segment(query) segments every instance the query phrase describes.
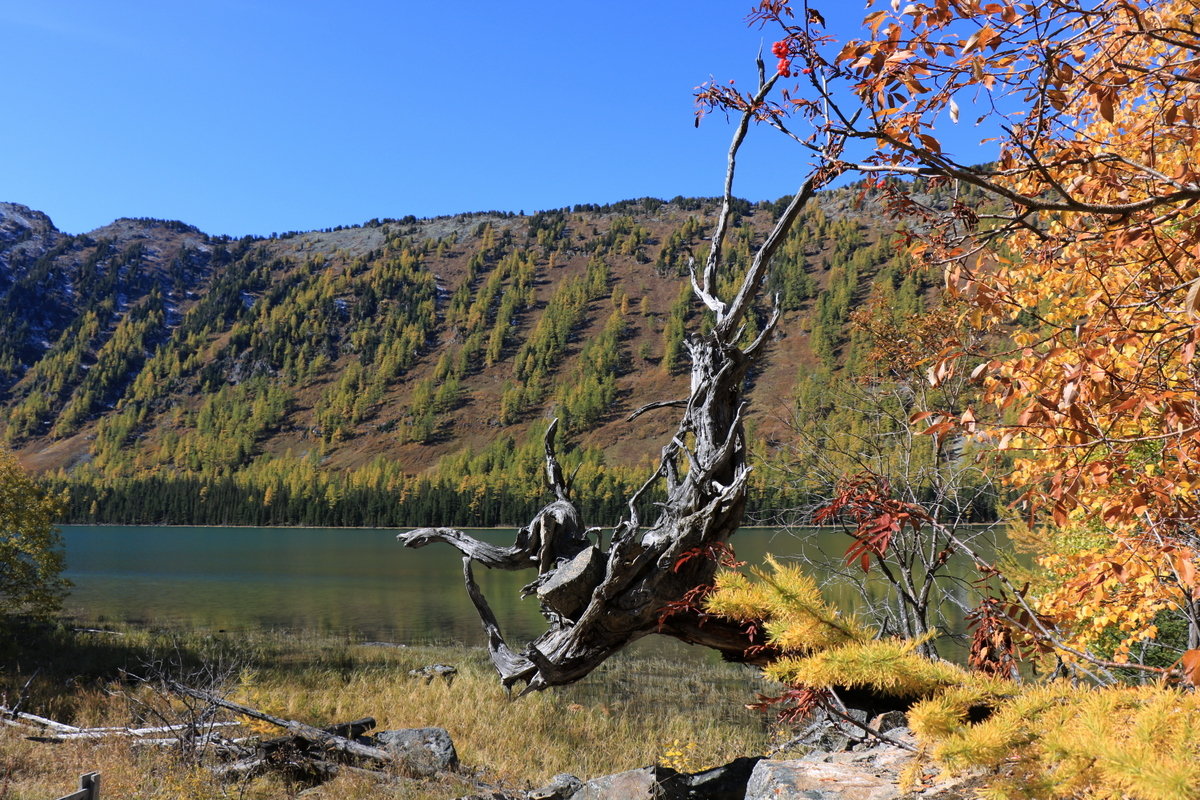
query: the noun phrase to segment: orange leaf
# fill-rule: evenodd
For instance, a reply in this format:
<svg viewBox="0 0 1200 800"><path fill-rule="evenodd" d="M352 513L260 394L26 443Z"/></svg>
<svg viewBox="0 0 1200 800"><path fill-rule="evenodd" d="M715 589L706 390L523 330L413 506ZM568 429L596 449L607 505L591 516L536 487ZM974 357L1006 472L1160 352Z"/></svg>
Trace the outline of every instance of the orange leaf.
<svg viewBox="0 0 1200 800"><path fill-rule="evenodd" d="M1184 308L1191 316L1195 317L1200 316L1200 278L1198 278L1191 284L1184 303Z"/></svg>
<svg viewBox="0 0 1200 800"><path fill-rule="evenodd" d="M1192 649L1185 652L1180 660L1181 670L1188 681L1195 686L1200 684L1200 649Z"/></svg>
<svg viewBox="0 0 1200 800"><path fill-rule="evenodd" d="M1178 579L1181 585L1186 588L1192 589L1196 589L1196 582L1197 572L1194 559L1191 557L1179 556L1175 562L1175 568L1178 575Z"/></svg>

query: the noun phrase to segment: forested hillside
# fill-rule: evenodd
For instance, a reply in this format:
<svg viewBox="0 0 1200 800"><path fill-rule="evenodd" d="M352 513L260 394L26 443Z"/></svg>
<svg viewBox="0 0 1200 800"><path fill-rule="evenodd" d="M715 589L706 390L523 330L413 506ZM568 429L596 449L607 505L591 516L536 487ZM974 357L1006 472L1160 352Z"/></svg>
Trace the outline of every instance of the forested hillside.
<svg viewBox="0 0 1200 800"><path fill-rule="evenodd" d="M689 257L703 258L715 200L649 198L603 206L586 205L528 215L492 212L431 219L373 220L361 226L243 239L211 236L181 222L125 219L83 235L62 234L45 215L16 204L0 206L0 434L27 465L71 490L70 521L354 525L497 524L525 519L543 502L539 440L550 418L558 417L579 501L593 522L614 516L627 488L640 483L675 419L670 408L624 421L641 404L684 397L686 330L704 325L686 280ZM750 434L764 458L795 458L794 432L822 416L848 431L871 422L835 401L835 384L880 372L872 325L902 326L932 301L924 276L898 260L873 191L855 187L828 192L795 230L775 266L770 288L785 312L764 367L753 378ZM742 264L778 214L777 203L740 204L730 259ZM752 500L760 509L797 504L814 487L780 482L761 469ZM872 324L850 320L855 309L874 309ZM795 415L796 395L823 399Z"/></svg>

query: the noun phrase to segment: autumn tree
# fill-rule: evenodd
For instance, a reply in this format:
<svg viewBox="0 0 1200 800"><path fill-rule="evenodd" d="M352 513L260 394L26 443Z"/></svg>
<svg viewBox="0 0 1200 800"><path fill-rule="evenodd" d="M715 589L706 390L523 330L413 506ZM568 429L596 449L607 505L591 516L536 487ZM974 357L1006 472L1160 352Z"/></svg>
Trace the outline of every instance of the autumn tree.
<svg viewBox="0 0 1200 800"><path fill-rule="evenodd" d="M10 452L0 449L0 614L46 615L58 609L67 585L60 575L64 565L61 540L54 523L60 509L60 503L56 498L48 496L20 466Z"/></svg>
<svg viewBox="0 0 1200 800"><path fill-rule="evenodd" d="M868 12L862 37L837 42L826 30L821 13L806 4L764 0L750 19L777 32L774 70L763 70L763 88L751 93L717 82L700 93L702 109L741 109L788 136L811 154L816 168L872 176L890 211L906 219L909 253L944 272L946 290L969 306L965 318L979 328L1009 333L1010 346L973 351L951 337L929 371L935 385L964 367L965 356L985 358L972 375L982 383L988 405L928 420L938 433L956 428L1015 458L1009 482L1023 490L1023 507L1035 524L1048 521L1038 545L1051 578L1035 596L1011 598L1024 609L1024 632L1054 645L1060 655L1095 672L1097 647L1107 638L1112 662L1126 661L1138 643L1153 635L1162 612L1181 614L1190 621L1189 647L1200 645L1196 602L1197 460L1200 455L1200 409L1194 360L1200 311L1195 204L1200 195L1194 160L1200 111L1200 40L1195 3L1187 0L1074 0L897 2ZM953 155L942 131L974 124L993 134L994 160ZM989 202L934 205L895 175L983 191Z"/></svg>

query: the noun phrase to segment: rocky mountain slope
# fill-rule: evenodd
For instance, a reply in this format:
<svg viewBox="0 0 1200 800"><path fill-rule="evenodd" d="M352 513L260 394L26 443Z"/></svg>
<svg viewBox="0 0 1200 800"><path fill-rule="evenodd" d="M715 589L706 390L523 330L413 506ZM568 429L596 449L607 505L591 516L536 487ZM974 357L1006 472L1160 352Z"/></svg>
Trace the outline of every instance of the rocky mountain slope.
<svg viewBox="0 0 1200 800"><path fill-rule="evenodd" d="M704 322L687 291L687 259L702 259L716 202L683 197L667 202L649 198L604 206L579 206L527 215L490 212L429 219L373 220L361 226L240 239L209 235L181 222L125 218L84 235L63 234L44 214L13 203L0 203L0 433L27 466L71 481L136 476L225 478L285 462L338 473L383 461L409 475L424 474L448 456L480 453L499 440L520 444L557 415L568 439L610 465L633 465L653 457L673 422L669 409L625 422L631 409L685 394L684 332ZM752 435L768 444L784 437L797 374L845 362L847 315L880 277L900 303L917 310L924 284L898 267L885 233L862 209L860 188L830 191L806 216L778 259L770 287L786 311L766 363L753 379ZM737 271L774 219L779 203L741 203L730 249L731 269Z"/></svg>

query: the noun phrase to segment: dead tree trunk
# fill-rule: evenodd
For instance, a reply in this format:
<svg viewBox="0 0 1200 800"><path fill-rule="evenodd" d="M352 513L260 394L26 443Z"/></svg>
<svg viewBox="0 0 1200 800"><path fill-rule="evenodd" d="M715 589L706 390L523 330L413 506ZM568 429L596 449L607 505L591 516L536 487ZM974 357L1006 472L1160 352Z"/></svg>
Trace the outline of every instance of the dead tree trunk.
<svg viewBox="0 0 1200 800"><path fill-rule="evenodd" d="M745 315L758 296L772 256L811 196L833 175L829 170L816 172L802 186L757 252L735 295L727 301L716 297L717 273L732 212L732 184L736 155L749 125L776 78L761 82L758 96L743 115L729 150L724 199L703 273L692 272L693 293L716 317L711 332L692 334L686 344L691 360L690 392L686 400L650 404L633 415L664 407L683 408L678 428L663 448L658 468L628 502L628 514L614 527L607 552L589 541L555 455L553 423L545 437L547 481L557 497L506 548L484 543L452 528L422 528L398 537L409 548L445 541L464 554L464 583L488 634L490 655L506 688L525 681L525 692L575 682L629 643L658 629L661 611L695 587L711 582L717 564L710 558L686 557L727 541L742 521L746 498L747 460L743 426L745 375L771 335L778 318L778 310L752 343L741 347ZM500 569L537 569L537 578L524 588L524 594L537 594L549 626L543 635L519 648L509 647L472 573L472 561ZM750 643L739 627L713 620L709 626L680 621L664 626L663 633L740 656ZM666 501L645 529L636 507L640 499L658 480L665 483Z"/></svg>

